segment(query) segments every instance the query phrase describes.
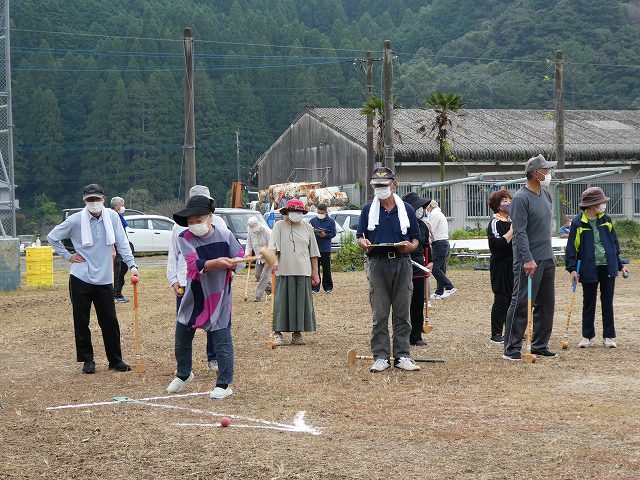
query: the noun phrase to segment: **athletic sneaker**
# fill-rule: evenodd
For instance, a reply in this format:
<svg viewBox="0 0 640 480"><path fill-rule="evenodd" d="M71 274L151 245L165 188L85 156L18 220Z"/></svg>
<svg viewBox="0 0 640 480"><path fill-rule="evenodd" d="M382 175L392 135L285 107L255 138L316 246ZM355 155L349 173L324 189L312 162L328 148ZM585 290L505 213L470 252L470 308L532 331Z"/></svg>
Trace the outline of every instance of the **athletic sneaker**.
<svg viewBox="0 0 640 480"><path fill-rule="evenodd" d="M495 344L502 344L504 343L504 339L502 335L497 334L491 336L491 342Z"/></svg>
<svg viewBox="0 0 640 480"><path fill-rule="evenodd" d="M430 301L427 301L427 307L429 308L433 307L432 306Z"/></svg>
<svg viewBox="0 0 640 480"><path fill-rule="evenodd" d="M394 367L402 370L409 371L417 371L421 369L412 358L406 357L400 357L400 359L394 362Z"/></svg>
<svg viewBox="0 0 640 480"><path fill-rule="evenodd" d="M503 359L511 361L519 361L522 359L521 352L516 352L510 355L503 354L502 357Z"/></svg>
<svg viewBox="0 0 640 480"><path fill-rule="evenodd" d="M283 345L283 341L282 334L279 332L274 332L273 335L273 340L276 346L281 346Z"/></svg>
<svg viewBox="0 0 640 480"><path fill-rule="evenodd" d="M330 290L326 290L325 293L327 294L331 294L332 292L331 288Z"/></svg>
<svg viewBox="0 0 640 480"><path fill-rule="evenodd" d="M433 299L443 299L447 297L443 294L441 294L433 293L430 298Z"/></svg>
<svg viewBox="0 0 640 480"><path fill-rule="evenodd" d="M540 358L555 358L559 355L547 349L535 350L532 349L531 352L533 354Z"/></svg>
<svg viewBox="0 0 640 480"><path fill-rule="evenodd" d="M591 346L592 342L592 340L585 337L584 336L578 345L578 347L583 348L587 348Z"/></svg>
<svg viewBox="0 0 640 480"><path fill-rule="evenodd" d="M449 289L445 289L443 295L444 299L445 298L452 295L457 292L457 288L453 287L455 288Z"/></svg>
<svg viewBox="0 0 640 480"><path fill-rule="evenodd" d="M208 361L208 365L209 373L219 372L218 371L218 364L217 360L210 360Z"/></svg>
<svg viewBox="0 0 640 480"><path fill-rule="evenodd" d="M292 342L291 340L292 345L304 345L305 343L301 333L299 332L293 332L292 335Z"/></svg>
<svg viewBox="0 0 640 480"><path fill-rule="evenodd" d="M375 373L383 372L384 371L390 368L389 360L380 358L376 360L370 368L370 372Z"/></svg>
<svg viewBox="0 0 640 480"><path fill-rule="evenodd" d="M603 343L604 347L607 348L616 348L617 346L616 342L611 338L604 338Z"/></svg>
<svg viewBox="0 0 640 480"><path fill-rule="evenodd" d="M129 300L128 298L123 296L118 296L120 297L115 297L115 301L121 303L125 303L129 302Z"/></svg>
<svg viewBox="0 0 640 480"><path fill-rule="evenodd" d="M185 385L193 381L194 377L193 371L186 380L182 380L177 377L174 378L167 388L167 393L176 393L180 392Z"/></svg>
<svg viewBox="0 0 640 480"><path fill-rule="evenodd" d="M210 398L215 399L223 399L233 394L232 390L229 386L225 389L224 389L220 387L215 387L213 391L210 394Z"/></svg>

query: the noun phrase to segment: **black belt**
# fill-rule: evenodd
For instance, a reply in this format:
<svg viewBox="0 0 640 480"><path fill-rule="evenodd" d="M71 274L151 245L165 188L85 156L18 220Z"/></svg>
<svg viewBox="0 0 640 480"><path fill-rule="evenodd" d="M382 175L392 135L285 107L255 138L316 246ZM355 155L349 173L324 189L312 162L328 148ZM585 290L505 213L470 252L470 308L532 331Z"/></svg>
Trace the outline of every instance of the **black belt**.
<svg viewBox="0 0 640 480"><path fill-rule="evenodd" d="M402 254L396 251L386 251L386 252L370 254L368 258L385 259L392 259L409 258L411 254Z"/></svg>

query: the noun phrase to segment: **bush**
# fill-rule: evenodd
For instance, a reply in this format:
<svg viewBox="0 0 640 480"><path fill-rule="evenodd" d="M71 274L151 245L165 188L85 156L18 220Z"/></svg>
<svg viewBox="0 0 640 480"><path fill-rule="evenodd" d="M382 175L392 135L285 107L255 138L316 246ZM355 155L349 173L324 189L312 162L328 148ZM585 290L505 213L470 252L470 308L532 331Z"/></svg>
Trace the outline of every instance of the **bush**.
<svg viewBox="0 0 640 480"><path fill-rule="evenodd" d="M617 234L619 238L640 238L640 223L630 219L622 219L624 220L619 220L614 223L614 227Z"/></svg>
<svg viewBox="0 0 640 480"><path fill-rule="evenodd" d="M466 228L468 229L458 229L453 231L450 235L450 239L456 240L460 240L476 238L485 238L487 233L486 234L486 229L478 226L478 227L472 229Z"/></svg>
<svg viewBox="0 0 640 480"><path fill-rule="evenodd" d="M349 233L342 236L340 240L341 246L340 250L336 254L332 263L332 269L339 271L350 271L363 270L364 266L364 252L360 246L355 241L355 237L353 233Z"/></svg>

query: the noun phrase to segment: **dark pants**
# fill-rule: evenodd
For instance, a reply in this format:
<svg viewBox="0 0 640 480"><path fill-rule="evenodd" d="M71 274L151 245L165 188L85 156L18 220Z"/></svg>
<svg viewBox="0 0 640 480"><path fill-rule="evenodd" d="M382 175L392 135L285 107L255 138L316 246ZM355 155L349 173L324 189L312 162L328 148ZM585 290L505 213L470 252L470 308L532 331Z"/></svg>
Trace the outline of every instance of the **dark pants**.
<svg viewBox="0 0 640 480"><path fill-rule="evenodd" d="M231 384L233 380L234 360L233 344L231 334L231 326L227 328L210 332L215 349L217 353L218 371L217 384ZM177 365L176 375L183 379L188 378L192 370L192 344L196 329L189 326L176 322L175 337L175 354Z"/></svg>
<svg viewBox="0 0 640 480"><path fill-rule="evenodd" d="M494 300L491 312L491 336L503 334L503 329L510 304L513 291L513 281L514 276L512 259L507 261L492 261L490 265L490 276L492 291L494 294Z"/></svg>
<svg viewBox="0 0 640 480"><path fill-rule="evenodd" d="M413 290L410 307L411 330L410 337L410 343L414 343L417 341L422 339L422 329L424 322L425 285L425 277L412 278Z"/></svg>
<svg viewBox="0 0 640 480"><path fill-rule="evenodd" d="M319 275L321 279L322 288L326 291L324 292L333 290L333 284L331 272L331 252L321 252L321 255L319 259L319 263L322 271L320 274L320 267L319 270ZM319 292L320 288L320 284L318 286L312 287L312 291Z"/></svg>
<svg viewBox="0 0 640 480"><path fill-rule="evenodd" d="M598 282L594 283L582 283L583 293L582 334L586 338L591 339L595 337L595 328L594 326L597 297L598 284L600 285L600 297L602 313L603 333L603 338L616 338L614 323L613 298L614 294L615 278L609 277L608 266L597 266Z"/></svg>
<svg viewBox="0 0 640 480"><path fill-rule="evenodd" d="M82 362L94 360L93 351L89 326L91 305L94 305L99 325L101 329L107 358L110 366L122 361L120 338L120 331L113 299L113 288L111 284L103 285L92 285L70 275L69 288L73 314L77 361Z"/></svg>
<svg viewBox="0 0 640 480"><path fill-rule="evenodd" d="M552 332L555 303L555 259L550 259L537 261L537 268L532 280L533 331L532 350L543 350L547 348ZM528 281L521 262L514 262L514 287L510 305L507 313L505 329L504 347L505 355L512 355L521 350L527 324L528 286Z"/></svg>
<svg viewBox="0 0 640 480"><path fill-rule="evenodd" d="M122 296L122 291L124 284L125 280L125 276L128 270L128 266L122 259L119 253L116 253L116 255L114 258L114 298L118 298Z"/></svg>
<svg viewBox="0 0 640 480"><path fill-rule="evenodd" d="M207 332L207 339L206 343L207 359L208 361L217 360L216 352L212 332ZM176 312L177 312L181 303L182 297L177 295L176 300Z"/></svg>
<svg viewBox="0 0 640 480"><path fill-rule="evenodd" d="M447 269L446 262L450 249L448 240L439 240L432 243L431 247L432 251L432 256L433 268L432 273L437 282L435 293L439 295L442 295L445 289L449 290L455 287L447 277L446 272Z"/></svg>

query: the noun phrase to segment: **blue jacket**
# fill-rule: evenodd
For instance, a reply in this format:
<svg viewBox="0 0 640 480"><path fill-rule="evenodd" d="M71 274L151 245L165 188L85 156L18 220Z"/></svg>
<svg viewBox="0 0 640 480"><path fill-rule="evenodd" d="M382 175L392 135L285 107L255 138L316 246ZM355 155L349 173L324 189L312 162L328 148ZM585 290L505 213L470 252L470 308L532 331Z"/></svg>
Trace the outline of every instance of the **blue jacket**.
<svg viewBox="0 0 640 480"><path fill-rule="evenodd" d="M311 219L310 222L314 229L323 230L326 236L322 237L315 232L319 251L322 253L331 252L331 239L336 236L336 222L330 217L328 216L323 219L316 217Z"/></svg>
<svg viewBox="0 0 640 480"><path fill-rule="evenodd" d="M579 278L581 283L598 283L595 253L594 237L592 229L586 216L583 212L572 220L570 232L565 253L566 271L571 272L576 271L577 259L581 259ZM600 238L604 248L610 277L615 278L623 266L619 257L620 251L618 239L610 217L603 213L598 215L596 220Z"/></svg>

